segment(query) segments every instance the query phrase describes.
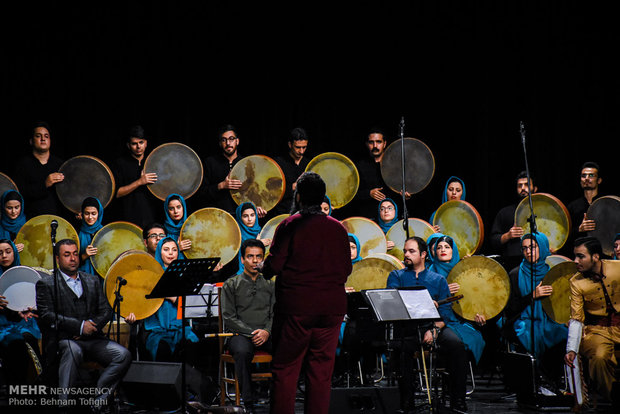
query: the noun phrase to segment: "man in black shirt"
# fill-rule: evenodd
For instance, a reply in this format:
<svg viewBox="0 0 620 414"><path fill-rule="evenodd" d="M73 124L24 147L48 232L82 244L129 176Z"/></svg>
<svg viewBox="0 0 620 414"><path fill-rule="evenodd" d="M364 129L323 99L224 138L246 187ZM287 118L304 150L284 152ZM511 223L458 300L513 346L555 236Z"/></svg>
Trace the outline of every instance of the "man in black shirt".
<svg viewBox="0 0 620 414"><path fill-rule="evenodd" d="M121 203L122 218L143 228L149 224L155 221L155 199L148 190L146 186L157 181L157 173L146 173L143 168L147 146L144 130L139 124L130 129L126 144L129 152L118 158L115 162L113 169L117 190L116 197Z"/></svg>
<svg viewBox="0 0 620 414"><path fill-rule="evenodd" d="M596 224L593 220L586 218L586 214L589 207L599 196L599 186L602 180L598 163L593 162L585 162L581 168L580 183L584 195L569 203L567 207L571 218L572 228L572 236L574 239L587 236L587 232L594 230ZM566 243L572 246L572 243Z"/></svg>
<svg viewBox="0 0 620 414"><path fill-rule="evenodd" d="M534 184L534 179L530 177L532 187L528 186L527 173L524 170L517 175L516 182L516 188L519 199L518 201L503 208L498 212L493 223L491 231L491 242L494 252L499 252L502 258L504 268L509 272L522 261L521 238L524 233L523 229L515 225L515 212L518 205L529 194L531 189L533 189L532 193L536 192L537 188Z"/></svg>
<svg viewBox="0 0 620 414"><path fill-rule="evenodd" d="M297 179L305 170L309 162L308 158L304 156L308 143L308 139L306 131L301 128L295 128L289 133L288 146L289 150L286 155L276 157L275 160L279 165L283 172L285 177L286 185L285 192L282 199L274 209L276 215L287 214L291 212L293 201L293 196Z"/></svg>
<svg viewBox="0 0 620 414"><path fill-rule="evenodd" d="M50 128L46 122L38 121L33 126L31 141L32 153L22 157L16 162L14 175L16 184L23 197L26 217L30 218L44 214L58 215L64 213L57 196L54 185L64 180L64 175L58 172L63 163L62 159L51 154L50 150L51 144Z"/></svg>

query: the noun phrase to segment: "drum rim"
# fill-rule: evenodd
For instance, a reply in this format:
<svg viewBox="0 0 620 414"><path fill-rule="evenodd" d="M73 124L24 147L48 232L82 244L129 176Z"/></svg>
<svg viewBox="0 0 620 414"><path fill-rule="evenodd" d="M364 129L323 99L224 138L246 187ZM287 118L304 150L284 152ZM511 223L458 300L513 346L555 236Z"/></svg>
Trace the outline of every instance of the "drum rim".
<svg viewBox="0 0 620 414"><path fill-rule="evenodd" d="M142 228L133 223L126 221L115 221L109 223L105 225L94 234L91 243L91 245L95 246L95 242L102 233L104 229L106 229L112 225L117 224L121 224L128 225L128 227L134 227L139 230L138 234L142 241ZM105 275L100 275L99 270L92 259L92 258L96 256L90 256L88 259L93 267L100 277L105 278ZM146 248L142 243L142 247L145 249L142 251L146 252ZM110 268L114 261L114 260L110 263ZM138 250L136 249L128 249L131 250ZM107 276L107 271L105 272ZM109 272L109 268L107 269Z"/></svg>
<svg viewBox="0 0 620 414"><path fill-rule="evenodd" d="M620 203L620 197L613 195L605 195L607 196L602 196L593 201L586 212L586 216L590 217L591 210L596 203L600 200L605 199L605 201L610 199ZM610 240L605 242L601 241L603 251L606 255L613 256L613 239L610 238ZM603 234L601 233L614 234L616 233L614 231L608 232L599 227L592 231L587 231L587 235L596 237L600 239Z"/></svg>
<svg viewBox="0 0 620 414"><path fill-rule="evenodd" d="M353 264L353 269L354 269L360 266L363 266L363 262L368 263L368 259L375 260L379 260L387 263L392 266L395 263L389 258L385 258L377 256L374 256L375 254L380 255L385 255L390 256L398 263L403 267L398 267L393 270L401 270L405 268L404 264L400 260L394 256L387 253L374 253L364 258L358 262ZM347 281L345 281L345 287L355 287L348 284L349 279L354 272L354 270L352 270L351 274L347 277ZM370 288L373 289L382 289L386 287L384 286L377 288ZM386 276L386 283L389 276L389 272Z"/></svg>
<svg viewBox="0 0 620 414"><path fill-rule="evenodd" d="M104 203L102 203L103 207L107 207L114 198L116 193L116 184L115 180L114 175L109 167L105 162L98 158L94 156L88 155L79 155L71 158L67 160L60 166L58 171L62 173L62 169L70 162L76 159L84 158L93 160L99 163L106 171L111 179L112 189L109 199ZM58 193L60 187L56 187L56 193L63 206L69 210L76 214L81 212L81 208L74 210L65 204ZM99 200L100 202L103 200Z"/></svg>
<svg viewBox="0 0 620 414"><path fill-rule="evenodd" d="M13 187L12 190L19 192L19 190L17 186L13 180L6 174L2 172L0 172L0 176L1 176L7 179Z"/></svg>
<svg viewBox="0 0 620 414"><path fill-rule="evenodd" d="M312 171L311 167L315 165L324 159L344 159L346 164L347 162L354 168L352 170L355 174L355 182L356 180L355 190L350 200L343 204L338 206L332 205L332 208L335 209L341 208L352 202L359 190L360 180L359 172L354 162L350 158L343 154L333 151L329 151L317 155L312 158L309 162L304 171L307 172Z"/></svg>
<svg viewBox="0 0 620 414"><path fill-rule="evenodd" d="M549 283L550 279L548 276L550 274L551 270L559 266L566 267L570 267L574 270L570 274L563 275L562 278L570 280L577 272L576 265L574 262L569 260L557 263L549 269L541 281L542 285L552 285L552 283ZM567 320L560 322L550 314L552 309L551 297L554 295L552 295L541 298L541 305L543 310L548 317L556 322L556 323L563 324L567 323L570 318L570 312Z"/></svg>
<svg viewBox="0 0 620 414"><path fill-rule="evenodd" d="M18 232L15 239L16 243L28 241L23 234L23 230L26 229L28 224L31 223L40 218L45 217L50 221L55 220L60 224L58 225L63 224L63 227L67 227L68 229L72 230L72 237L68 237L75 242L79 252L80 248L79 234L73 226L69 221L59 216L46 214L42 214L31 218L26 221L26 222ZM22 255L21 259L24 260L24 256ZM39 266L42 267L46 266ZM50 242L51 245L51 239Z"/></svg>
<svg viewBox="0 0 620 414"><path fill-rule="evenodd" d="M553 201L558 205L564 214L567 221L567 232L566 236L563 241L555 250L557 251L561 249L566 243L570 237L571 232L572 228L572 223L571 218L569 212L567 208L562 201L558 198L549 193L538 192L532 194L532 203L534 203L534 197L539 198L544 197ZM529 207L529 201L528 197L524 197L518 204L515 210L514 218L514 222L518 224L517 220L519 209L520 208L524 209ZM527 230L524 228L525 232Z"/></svg>
<svg viewBox="0 0 620 414"><path fill-rule="evenodd" d="M2 275L0 275L0 295L4 295L8 287L12 285L7 285L3 291L3 285L2 280L7 280L6 275L15 273L16 271L26 269L33 272L27 272L32 275L36 275L36 280L33 281L29 280L24 280L21 282L27 282L35 286L36 290L36 283L43 278L38 271L29 266L21 265L17 265L19 266L14 266L4 271ZM11 303L10 300L7 306L8 309L18 312L24 309L18 309L11 307ZM32 307L36 309L36 301Z"/></svg>
<svg viewBox="0 0 620 414"><path fill-rule="evenodd" d="M471 252L460 252L464 256L469 255L473 255L478 252L482 245L484 241L484 224L481 216L475 207L470 203L464 200L448 200L440 205L437 210L434 216L432 225L436 225L436 221L439 216L440 211L444 206L444 210L447 208L446 205L450 203L453 204L462 204L466 206L473 211L478 223L479 230L480 234L477 244ZM447 235L454 239L456 239L456 237L452 235ZM441 234L446 234L443 229ZM461 249L460 245L458 249Z"/></svg>
<svg viewBox="0 0 620 414"><path fill-rule="evenodd" d="M197 153L192 148L185 144L178 142L168 142L159 145L152 150L145 159L143 171L147 171L147 166L150 158L152 154L156 152L160 148L173 145L180 146L184 147L190 150L196 157L200 166L200 180L197 187L190 194L186 195L182 195L184 199L188 199L194 195L198 191L202 185L204 174L204 167L201 159ZM146 186L151 193L151 194L160 200L165 201L169 194L162 197L155 193L155 192L152 188L152 183Z"/></svg>
<svg viewBox="0 0 620 414"><path fill-rule="evenodd" d="M233 172L244 160L257 157L262 159L266 159L276 166L282 178L282 184L283 182L282 190L277 202L274 203L273 207L264 210L271 211L282 199L286 191L286 179L282 169L278 163L272 158L266 155L258 154L253 154L245 157L239 160L231 169L229 174L232 179L233 175ZM236 204L239 205L243 204L245 202L252 202L250 201L244 201L238 202L234 194L239 194L239 190L229 190L231 197Z"/></svg>
<svg viewBox="0 0 620 414"><path fill-rule="evenodd" d="M436 167L435 157L431 150L429 146L421 140L417 138L409 137L404 137L403 140L409 140L416 141L422 144L428 151L431 156L433 168L429 179L425 185L420 189L414 192L407 191L411 194L416 194L424 190L430 183L433 179ZM400 142L401 138L400 138L389 144L384 153L384 155L380 163L381 176L385 182L388 187L393 191L398 193L403 190L400 188L397 189L392 187L383 177L383 161L385 158L385 154L389 151L391 147Z"/></svg>
<svg viewBox="0 0 620 414"><path fill-rule="evenodd" d="M260 239L264 238L265 234L263 234L264 231L266 227L277 219L282 216L285 216L279 221L278 225L284 220L292 215L285 213L273 217L269 220L263 225L261 230L256 238Z"/></svg>
<svg viewBox="0 0 620 414"><path fill-rule="evenodd" d="M237 230L238 238L239 242L236 251L238 252L240 248L242 242L241 231L237 222L233 216L225 210L215 207L206 207L195 211L187 217L181 228L180 232L179 239L183 240L183 235L186 225L191 217L197 215L197 213L207 210L214 210L222 212L229 217L235 223L235 227ZM197 258L187 253L191 251L191 249L184 251L185 256L188 258ZM221 261L222 264L225 265L231 262L237 256L233 254L233 257L229 261L225 263Z"/></svg>

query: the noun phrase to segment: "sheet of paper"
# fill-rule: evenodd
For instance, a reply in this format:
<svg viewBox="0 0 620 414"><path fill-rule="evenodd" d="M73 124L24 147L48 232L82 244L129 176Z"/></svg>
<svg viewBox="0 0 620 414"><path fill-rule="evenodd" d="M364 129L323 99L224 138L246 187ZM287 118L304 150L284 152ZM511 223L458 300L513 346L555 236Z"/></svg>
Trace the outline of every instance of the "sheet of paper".
<svg viewBox="0 0 620 414"><path fill-rule="evenodd" d="M400 290L399 292L402 298L411 319L439 319L440 317L438 311L433 302L433 301L427 289L422 290Z"/></svg>

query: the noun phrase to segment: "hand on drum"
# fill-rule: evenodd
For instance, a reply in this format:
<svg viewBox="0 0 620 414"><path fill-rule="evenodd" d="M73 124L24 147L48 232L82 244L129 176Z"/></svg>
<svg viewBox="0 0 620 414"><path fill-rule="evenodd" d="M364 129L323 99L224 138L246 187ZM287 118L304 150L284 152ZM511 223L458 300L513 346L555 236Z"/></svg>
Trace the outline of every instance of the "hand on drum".
<svg viewBox="0 0 620 414"><path fill-rule="evenodd" d="M156 182L158 177L156 173L147 173L143 170L140 177L139 182L140 185L145 185L152 184Z"/></svg>
<svg viewBox="0 0 620 414"><path fill-rule="evenodd" d="M64 174L56 172L47 176L45 183L46 187L50 187L55 184L63 181L64 179Z"/></svg>
<svg viewBox="0 0 620 414"><path fill-rule="evenodd" d="M241 180L232 179L228 176L227 176L224 181L220 182L218 185L218 189L221 190L227 189L230 190L237 190L241 188L242 184Z"/></svg>
<svg viewBox="0 0 620 414"><path fill-rule="evenodd" d="M477 313L475 314L474 321L480 326L484 326L486 323L486 319L484 316Z"/></svg>
<svg viewBox="0 0 620 414"><path fill-rule="evenodd" d="M270 246L270 245L272 241L272 239L268 238L264 239L260 239L260 240L263 244L266 247Z"/></svg>
<svg viewBox="0 0 620 414"><path fill-rule="evenodd" d="M460 285L457 283L450 283L449 285L448 283L449 290L451 295L453 295L458 292L459 288L460 290Z"/></svg>
<svg viewBox="0 0 620 414"><path fill-rule="evenodd" d="M184 240L180 240L179 243L179 247L180 251L185 251L190 249L192 244L191 240L190 239L186 239Z"/></svg>
<svg viewBox="0 0 620 414"><path fill-rule="evenodd" d="M136 322L136 317L134 313L132 312L126 317L125 318L125 322L129 323L127 324L132 324Z"/></svg>
<svg viewBox="0 0 620 414"><path fill-rule="evenodd" d="M267 215L267 211L263 208L259 206L257 206L257 212L258 218L262 218L266 216Z"/></svg>
<svg viewBox="0 0 620 414"><path fill-rule="evenodd" d="M535 300L536 299L543 297L549 296L553 293L553 289L551 285L542 285L542 281L536 286L535 291L533 296Z"/></svg>
<svg viewBox="0 0 620 414"><path fill-rule="evenodd" d="M86 247L85 251L86 255L90 257L96 255L99 249L91 245L90 245Z"/></svg>
<svg viewBox="0 0 620 414"><path fill-rule="evenodd" d="M579 226L579 232L586 232L595 230L596 226L595 221L590 219L587 219L585 212L584 214L584 218L582 222Z"/></svg>
<svg viewBox="0 0 620 414"><path fill-rule="evenodd" d="M5 309L8 304L8 302L4 296L0 295L0 309Z"/></svg>
<svg viewBox="0 0 620 414"><path fill-rule="evenodd" d="M395 243L393 241L387 240L387 250L393 249L395 247Z"/></svg>
<svg viewBox="0 0 620 414"><path fill-rule="evenodd" d="M345 292L347 293L351 293L356 292L355 288L354 287L346 286L345 287Z"/></svg>
<svg viewBox="0 0 620 414"><path fill-rule="evenodd" d="M433 225L432 227L435 233L441 233L441 229L439 225Z"/></svg>
<svg viewBox="0 0 620 414"><path fill-rule="evenodd" d="M18 243L14 246L16 246L18 252L22 252L24 249L24 244L22 243Z"/></svg>
<svg viewBox="0 0 620 414"><path fill-rule="evenodd" d="M381 201L385 199L386 198L385 194L383 194L381 190L384 189L381 187L379 188L374 188L370 190L370 196L374 199L378 201Z"/></svg>
<svg viewBox="0 0 620 414"><path fill-rule="evenodd" d="M23 318L25 321L29 321L32 318L36 318L39 316L33 312L36 310L30 307L26 310L18 312L19 316Z"/></svg>
<svg viewBox="0 0 620 414"><path fill-rule="evenodd" d="M411 194L409 192L405 191L405 199L407 199L407 200L411 198ZM402 190L398 193L402 196Z"/></svg>
<svg viewBox="0 0 620 414"><path fill-rule="evenodd" d="M268 340L269 336L269 332L265 330L261 329L257 329L252 332L252 341L255 346L260 346L262 345Z"/></svg>
<svg viewBox="0 0 620 414"><path fill-rule="evenodd" d="M509 239L520 238L524 235L524 229L515 225L507 232Z"/></svg>
<svg viewBox="0 0 620 414"><path fill-rule="evenodd" d="M219 262L218 263L213 270L215 272L219 271L223 268L223 264L221 261Z"/></svg>

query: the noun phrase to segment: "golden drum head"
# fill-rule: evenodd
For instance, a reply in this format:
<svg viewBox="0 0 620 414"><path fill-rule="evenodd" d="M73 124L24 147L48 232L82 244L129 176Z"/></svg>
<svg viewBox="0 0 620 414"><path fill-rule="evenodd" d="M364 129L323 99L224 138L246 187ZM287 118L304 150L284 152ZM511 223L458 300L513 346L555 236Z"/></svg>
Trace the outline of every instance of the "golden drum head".
<svg viewBox="0 0 620 414"><path fill-rule="evenodd" d="M349 158L339 153L333 152L327 152L314 157L307 166L305 171L311 171L320 175L326 185L326 193L329 198L334 209L341 208L353 200L358 190L360 181L359 174L355 165Z"/></svg>
<svg viewBox="0 0 620 414"><path fill-rule="evenodd" d="M71 158L61 165L59 172L63 174L65 178L62 182L55 184L56 191L59 199L65 207L74 213L80 213L82 203L86 197L94 197L98 199L105 208L110 203L115 193L115 182L112 172L104 162L95 157L83 155Z"/></svg>
<svg viewBox="0 0 620 414"><path fill-rule="evenodd" d="M116 283L119 276L127 280L127 284L121 288L121 294L123 297L121 304L121 316L126 317L133 312L138 320L144 319L153 314L157 311L163 302L163 298L151 299L146 299L145 295L150 294L164 272L160 264L147 252L135 250L130 250L120 255L111 265L105 277L104 284L104 291L111 307L114 304Z"/></svg>
<svg viewBox="0 0 620 414"><path fill-rule="evenodd" d="M373 221L363 217L350 217L341 222L349 234L350 232L358 238L360 245L360 256L364 258L371 254L378 253L387 253L387 240L381 228Z"/></svg>
<svg viewBox="0 0 620 414"><path fill-rule="evenodd" d="M532 195L532 201L538 232L545 234L548 237L550 250L554 252L560 249L566 242L569 236L571 227L570 216L567 209L561 201L552 195L544 193L536 193ZM525 233L530 233L530 225L527 219L531 216L528 196L519 203L515 212L515 222L518 227L522 227Z"/></svg>
<svg viewBox="0 0 620 414"><path fill-rule="evenodd" d="M190 249L183 252L186 257L191 259L200 258L220 257L221 263L224 265L228 263L236 256L241 244L241 233L238 225L234 218L226 211L216 208L203 208L191 214L187 219L183 225L180 234L180 240L189 239L193 242Z"/></svg>
<svg viewBox="0 0 620 414"><path fill-rule="evenodd" d="M435 166L435 162L434 157L429 147L421 141L415 138L404 138L404 142L400 139L395 141L389 145L385 152L381 162L381 174L385 182L393 191L398 192L402 191L403 176L402 169L402 148L404 145L405 161L405 185L407 193L414 194L420 192L429 184L434 174Z"/></svg>
<svg viewBox="0 0 620 414"><path fill-rule="evenodd" d="M243 158L235 164L231 171L230 175L231 179L236 179L241 181L243 186L238 190L230 190L232 198L238 205L249 201L263 208L268 211L277 205L283 197L285 189L285 177L280 167L272 158L262 155L254 155Z"/></svg>
<svg viewBox="0 0 620 414"><path fill-rule="evenodd" d="M16 185L10 177L5 174L0 172L0 195L9 190L14 190L19 192L19 191Z"/></svg>
<svg viewBox="0 0 620 414"><path fill-rule="evenodd" d="M150 192L156 197L161 200L165 200L168 195L175 193L180 195L187 199L193 195L200 187L203 177L203 167L199 156L189 147L183 144L176 142L172 142L163 144L157 147L150 153L145 162L144 167L144 172L157 174L157 181L147 186Z"/></svg>
<svg viewBox="0 0 620 414"><path fill-rule="evenodd" d="M373 254L365 258L358 262L353 264L353 269L345 284L346 287L352 287L357 291L372 289L382 289L386 287L388 275L391 271L395 270L404 269L403 263L393 256L383 253L378 254Z"/></svg>
<svg viewBox="0 0 620 414"><path fill-rule="evenodd" d="M546 263L550 268L560 263L571 261L571 259L561 255L549 255L545 260Z"/></svg>
<svg viewBox="0 0 620 414"><path fill-rule="evenodd" d="M576 264L571 261L565 261L555 265L547 272L542 281L542 285L551 285L553 289L553 293L549 296L542 298L541 303L544 311L551 319L560 324L564 324L569 321L571 312L570 305L570 279L574 276L577 271Z"/></svg>
<svg viewBox="0 0 620 414"><path fill-rule="evenodd" d="M388 241L394 241L395 246L387 252L401 260L405 259L403 251L405 241L407 237L404 229L403 228L403 220L399 220L387 232L386 237ZM427 240L434 232L434 228L427 222L417 218L408 218L409 232L409 236L412 237L416 236L420 237L424 240Z"/></svg>
<svg viewBox="0 0 620 414"><path fill-rule="evenodd" d="M93 267L101 277L105 277L109 268L116 258L122 253L129 250L139 250L146 251L142 235L142 229L134 224L128 222L120 221L107 224L93 235L92 245L98 249L97 255L89 257Z"/></svg>
<svg viewBox="0 0 620 414"><path fill-rule="evenodd" d="M604 253L609 256L613 256L613 240L616 234L620 233L620 197L614 196L605 196L597 199L591 204L587 211L586 217L595 221L595 230L588 232L588 235L595 237L600 241Z"/></svg>
<svg viewBox="0 0 620 414"><path fill-rule="evenodd" d="M278 225L285 219L291 215L287 214L283 214L274 217L267 221L261 230L257 238L260 239L273 239L275 231ZM269 251L269 246L267 246L265 252L265 256Z"/></svg>
<svg viewBox="0 0 620 414"><path fill-rule="evenodd" d="M51 235L51 229L50 225L53 220L57 220L58 224L56 235L56 241L58 242L63 239L71 239L75 241L78 247L78 252L80 247L78 234L71 224L61 217L52 215L41 215L28 220L16 235L15 244L24 243L24 248L20 255L21 264L30 267L39 267L47 269L53 268L53 261Z"/></svg>
<svg viewBox="0 0 620 414"><path fill-rule="evenodd" d="M482 219L476 209L469 203L463 200L452 200L444 203L437 209L433 221L433 225L439 225L442 233L452 237L456 243L461 257L473 254L481 247L484 237L484 228Z"/></svg>
<svg viewBox="0 0 620 414"><path fill-rule="evenodd" d="M471 256L463 259L456 264L447 276L448 283L458 283L460 288L456 295L463 294L464 297L452 305L454 311L459 315L467 320L474 321L477 313L484 316L488 320L499 314L507 304L510 294L510 282L506 270L496 260L483 256Z"/></svg>

